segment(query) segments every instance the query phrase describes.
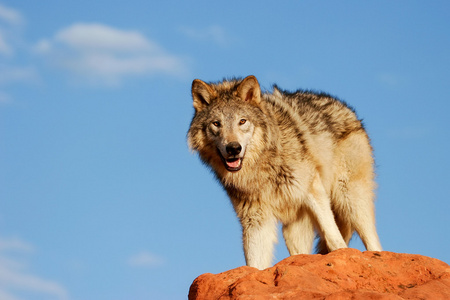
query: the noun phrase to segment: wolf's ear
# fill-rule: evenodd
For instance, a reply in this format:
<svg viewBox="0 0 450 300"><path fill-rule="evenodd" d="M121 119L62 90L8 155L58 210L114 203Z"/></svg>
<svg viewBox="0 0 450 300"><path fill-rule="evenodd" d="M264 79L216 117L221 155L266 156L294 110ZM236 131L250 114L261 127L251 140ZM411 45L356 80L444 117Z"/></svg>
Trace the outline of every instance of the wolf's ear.
<svg viewBox="0 0 450 300"><path fill-rule="evenodd" d="M245 101L252 102L255 104L259 104L261 99L261 92L259 84L255 76L251 75L247 77L238 85L237 89L237 93L238 97Z"/></svg>
<svg viewBox="0 0 450 300"><path fill-rule="evenodd" d="M193 105L196 111L200 111L210 104L211 100L216 97L216 93L214 89L209 85L201 80L197 79L195 79L192 84L192 89Z"/></svg>

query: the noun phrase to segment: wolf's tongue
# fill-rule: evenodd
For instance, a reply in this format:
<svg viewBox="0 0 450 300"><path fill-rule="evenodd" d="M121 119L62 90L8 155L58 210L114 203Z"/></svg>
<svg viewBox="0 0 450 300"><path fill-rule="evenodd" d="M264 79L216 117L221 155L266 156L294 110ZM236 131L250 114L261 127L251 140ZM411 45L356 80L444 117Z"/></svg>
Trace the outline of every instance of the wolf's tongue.
<svg viewBox="0 0 450 300"><path fill-rule="evenodd" d="M228 167L233 168L238 168L240 165L240 159L237 159L233 161L227 161L227 163Z"/></svg>

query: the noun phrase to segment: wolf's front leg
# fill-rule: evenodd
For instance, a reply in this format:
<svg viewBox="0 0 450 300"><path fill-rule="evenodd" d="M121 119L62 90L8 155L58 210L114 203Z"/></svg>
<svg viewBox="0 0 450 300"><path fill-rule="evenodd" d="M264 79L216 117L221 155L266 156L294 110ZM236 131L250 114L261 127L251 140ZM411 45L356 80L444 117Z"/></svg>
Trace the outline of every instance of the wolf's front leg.
<svg viewBox="0 0 450 300"><path fill-rule="evenodd" d="M283 224L283 235L290 255L305 254L310 254L312 249L313 244L315 235L314 229L313 222L308 212L305 208L299 212L297 220L292 222Z"/></svg>
<svg viewBox="0 0 450 300"><path fill-rule="evenodd" d="M277 241L277 220L272 216L261 217L260 215L257 216L247 216L241 219L243 234L243 240L244 252L247 266L254 267L261 270L270 267L272 263L274 243Z"/></svg>

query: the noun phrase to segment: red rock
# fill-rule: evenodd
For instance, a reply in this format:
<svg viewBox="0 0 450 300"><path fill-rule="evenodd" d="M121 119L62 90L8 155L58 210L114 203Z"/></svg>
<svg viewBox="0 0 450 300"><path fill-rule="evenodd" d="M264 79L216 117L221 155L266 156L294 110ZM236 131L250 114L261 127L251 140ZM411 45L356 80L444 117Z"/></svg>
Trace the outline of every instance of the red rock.
<svg viewBox="0 0 450 300"><path fill-rule="evenodd" d="M299 255L288 257L274 266L265 270L259 270L245 266L214 275L207 273L196 278L190 288L189 295L189 300L232 299L316 299L337 300L352 299L358 300L393 299L450 299L450 266L439 260L421 255L401 254L390 252L362 252L351 248L338 250L325 255Z"/></svg>

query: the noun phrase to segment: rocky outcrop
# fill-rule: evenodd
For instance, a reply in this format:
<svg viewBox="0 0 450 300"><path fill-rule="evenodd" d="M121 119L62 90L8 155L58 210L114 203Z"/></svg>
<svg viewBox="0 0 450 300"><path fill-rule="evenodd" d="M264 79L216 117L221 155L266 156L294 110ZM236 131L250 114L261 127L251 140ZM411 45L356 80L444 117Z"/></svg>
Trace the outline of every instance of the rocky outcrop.
<svg viewBox="0 0 450 300"><path fill-rule="evenodd" d="M214 275L207 273L196 278L190 288L189 295L189 300L222 299L325 299L329 300L356 299L450 299L450 266L439 260L421 255L403 254L388 252L362 252L351 248L338 250L325 255L299 255L288 257L274 266L265 270L259 270L245 266Z"/></svg>

